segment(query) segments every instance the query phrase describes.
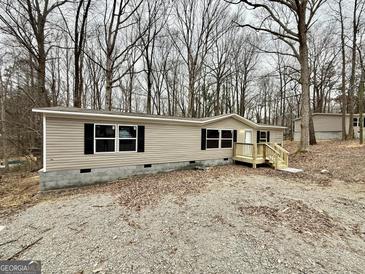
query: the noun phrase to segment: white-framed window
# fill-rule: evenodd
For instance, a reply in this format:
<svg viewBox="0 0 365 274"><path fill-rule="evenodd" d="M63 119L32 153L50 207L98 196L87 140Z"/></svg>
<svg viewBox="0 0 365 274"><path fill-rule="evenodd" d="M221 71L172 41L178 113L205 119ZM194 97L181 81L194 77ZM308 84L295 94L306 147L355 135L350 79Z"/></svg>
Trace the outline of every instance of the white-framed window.
<svg viewBox="0 0 365 274"><path fill-rule="evenodd" d="M259 140L259 142L267 142L267 132L265 131L260 131Z"/></svg>
<svg viewBox="0 0 365 274"><path fill-rule="evenodd" d="M137 152L137 138L138 126L134 125L105 124L94 124L94 153L127 152Z"/></svg>
<svg viewBox="0 0 365 274"><path fill-rule="evenodd" d="M220 131L217 129L207 129L206 146L207 149L210 149L219 148L220 138Z"/></svg>
<svg viewBox="0 0 365 274"><path fill-rule="evenodd" d="M354 127L358 127L359 125L359 119L357 117L353 117L353 125Z"/></svg>
<svg viewBox="0 0 365 274"><path fill-rule="evenodd" d="M220 147L223 148L232 148L233 146L233 130L229 130L223 129L221 130L221 134Z"/></svg>
<svg viewBox="0 0 365 274"><path fill-rule="evenodd" d="M207 129L206 136L206 147L207 149L228 148L232 148L233 146L233 130L229 129Z"/></svg>
<svg viewBox="0 0 365 274"><path fill-rule="evenodd" d="M119 140L118 145L119 151L123 151L123 152L127 151L136 152L137 150L137 126L133 125L119 125L118 127L119 137L118 135Z"/></svg>
<svg viewBox="0 0 365 274"><path fill-rule="evenodd" d="M95 153L102 152L115 152L116 143L115 140L115 130L116 126L111 124L95 124L94 127L94 151Z"/></svg>

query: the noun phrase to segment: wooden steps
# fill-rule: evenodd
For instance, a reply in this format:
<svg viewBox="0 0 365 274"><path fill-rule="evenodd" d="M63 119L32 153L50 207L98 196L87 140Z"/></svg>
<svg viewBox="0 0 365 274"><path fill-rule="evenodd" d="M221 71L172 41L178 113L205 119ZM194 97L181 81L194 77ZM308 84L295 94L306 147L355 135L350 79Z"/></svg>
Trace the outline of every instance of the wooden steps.
<svg viewBox="0 0 365 274"><path fill-rule="evenodd" d="M288 154L290 153L280 146L280 145L268 143L249 144L243 143L236 143L234 149L234 153L233 160L252 164L255 169L256 164L260 164L265 163L269 164L275 169L283 169L288 168Z"/></svg>

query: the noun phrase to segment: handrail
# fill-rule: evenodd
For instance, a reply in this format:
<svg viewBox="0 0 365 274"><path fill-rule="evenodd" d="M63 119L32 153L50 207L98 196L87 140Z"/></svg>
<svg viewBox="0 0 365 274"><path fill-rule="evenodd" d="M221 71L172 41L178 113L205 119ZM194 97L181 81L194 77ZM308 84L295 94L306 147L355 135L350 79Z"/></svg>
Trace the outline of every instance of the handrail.
<svg viewBox="0 0 365 274"><path fill-rule="evenodd" d="M289 152L281 146L277 144L274 144L275 149L279 150L280 152L280 156L283 161L284 161L287 166L288 166L288 160Z"/></svg>
<svg viewBox="0 0 365 274"><path fill-rule="evenodd" d="M278 157L281 157L280 152L279 152L273 147L267 143L265 145L267 150L266 151L266 157L270 160L272 160L273 164L275 169L277 169L278 165Z"/></svg>
<svg viewBox="0 0 365 274"><path fill-rule="evenodd" d="M289 154L289 150L288 152L286 149L279 145L275 143L274 146L276 148L279 150L283 151L284 153Z"/></svg>
<svg viewBox="0 0 365 274"><path fill-rule="evenodd" d="M233 156L237 157L250 158L255 165L259 156L261 162L262 156L264 160L269 160L273 167L276 169L282 164L288 165L288 152L283 148L275 143L234 143Z"/></svg>

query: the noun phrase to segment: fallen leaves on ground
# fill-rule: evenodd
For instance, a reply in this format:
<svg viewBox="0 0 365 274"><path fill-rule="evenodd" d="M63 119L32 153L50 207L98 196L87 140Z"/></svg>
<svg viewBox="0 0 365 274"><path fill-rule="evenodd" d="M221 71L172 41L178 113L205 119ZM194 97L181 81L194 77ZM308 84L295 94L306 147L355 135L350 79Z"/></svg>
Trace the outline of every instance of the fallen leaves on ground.
<svg viewBox="0 0 365 274"><path fill-rule="evenodd" d="M34 196L38 194L37 193L39 188L39 178L36 173L26 174L20 173L11 174L1 175L0 180L0 214L10 214L15 210L21 208L27 207L29 205L34 204L35 200Z"/></svg>
<svg viewBox="0 0 365 274"><path fill-rule="evenodd" d="M246 174L248 170L243 168L239 168L235 166L218 166L220 167L209 168L205 170L187 170L175 171L150 175L137 176L121 180L116 184L114 186L118 188L115 193L118 193L118 197L120 204L129 208L139 210L144 207L149 205L153 205L159 202L164 196L173 195L177 197L177 203L184 200L185 195L201 193L212 181L223 180L227 180L227 177Z"/></svg>
<svg viewBox="0 0 365 274"><path fill-rule="evenodd" d="M310 207L301 200L286 200L281 205L274 207L264 205L256 206L241 206L238 208L241 214L258 217L263 217L270 222L274 224L280 224L288 227L292 230L299 233L306 233L310 235L317 234L331 234L337 231L342 231L342 229L339 225L335 223L333 219L324 212L320 212L315 209Z"/></svg>
<svg viewBox="0 0 365 274"><path fill-rule="evenodd" d="M360 145L358 140L354 140L352 141L323 141L318 143L317 145L311 146L309 152L303 153L296 153L298 143L294 142L286 142L285 147L290 153L289 158L289 166L304 169L305 173L303 178L308 178L317 181L321 184L326 185L330 184L330 181L336 180L351 183L364 183L365 173L365 145ZM321 170L325 170L329 170L329 174L321 174Z"/></svg>

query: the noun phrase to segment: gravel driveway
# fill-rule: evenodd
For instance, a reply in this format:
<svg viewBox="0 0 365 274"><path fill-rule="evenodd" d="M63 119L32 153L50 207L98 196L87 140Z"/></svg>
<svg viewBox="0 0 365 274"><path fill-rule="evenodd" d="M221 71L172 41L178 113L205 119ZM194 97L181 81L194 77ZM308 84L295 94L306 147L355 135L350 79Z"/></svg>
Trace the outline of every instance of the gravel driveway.
<svg viewBox="0 0 365 274"><path fill-rule="evenodd" d="M365 266L365 184L345 184L338 182L326 187L312 183L255 174L239 174L228 171L243 167L220 167L228 172L210 176L210 171L183 171L172 173L176 177L205 180L209 181L197 191L179 193L167 192L154 203L139 207L126 206L126 191L96 191L71 195L43 201L23 211L2 219L0 225L6 226L0 233L0 259L41 259L44 273L209 273L334 273L363 273Z"/></svg>

